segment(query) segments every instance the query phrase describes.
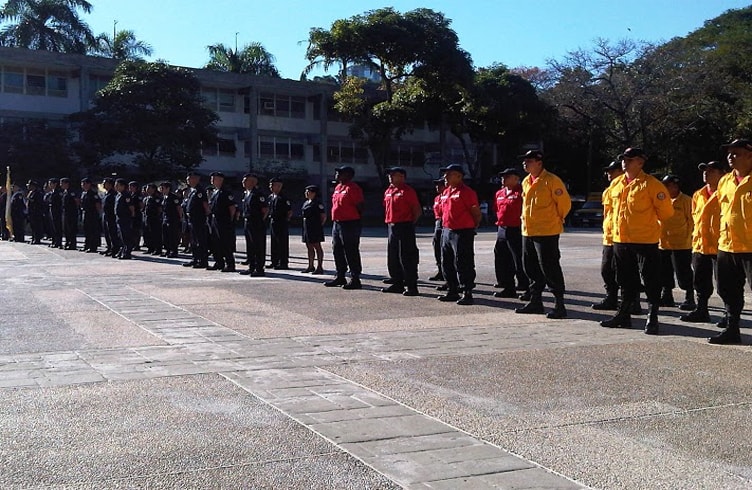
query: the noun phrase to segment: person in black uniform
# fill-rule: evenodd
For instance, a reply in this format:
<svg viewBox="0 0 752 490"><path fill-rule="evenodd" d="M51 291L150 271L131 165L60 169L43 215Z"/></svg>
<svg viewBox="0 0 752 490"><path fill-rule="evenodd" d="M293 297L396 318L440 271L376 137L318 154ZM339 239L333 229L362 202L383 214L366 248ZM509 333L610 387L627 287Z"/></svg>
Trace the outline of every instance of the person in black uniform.
<svg viewBox="0 0 752 490"><path fill-rule="evenodd" d="M305 194L306 200L302 206L301 212L302 218L302 240L306 245L307 249L308 267L301 271L305 273L312 273L318 275L323 274L323 249L321 244L324 240L324 235L323 226L326 221L326 210L319 196L319 187L314 185L310 185L305 188ZM316 260L316 266L314 269L314 257Z"/></svg>
<svg viewBox="0 0 752 490"><path fill-rule="evenodd" d="M162 235L162 240L165 252L161 255L169 258L177 258L183 215L182 201L180 197L172 192L172 184L167 181L160 183L159 190L162 196L162 221L161 225Z"/></svg>
<svg viewBox="0 0 752 490"><path fill-rule="evenodd" d="M8 195L7 190L4 186L0 185L0 239L5 240L9 240L10 236L7 227L6 217L5 212L7 204Z"/></svg>
<svg viewBox="0 0 752 490"><path fill-rule="evenodd" d="M163 199L161 194L157 191L157 184L151 183L146 186L146 196L143 201L144 205L143 216L144 214L144 243L147 249L146 253L153 255L160 255L162 251L162 203Z"/></svg>
<svg viewBox="0 0 752 490"><path fill-rule="evenodd" d="M269 211L268 202L258 186L258 177L254 174L249 173L244 175L242 182L245 191L242 203L242 215L244 222L244 232L246 243L246 249L248 269L241 271L240 274L260 277L265 275L264 270L266 246L266 230L265 221Z"/></svg>
<svg viewBox="0 0 752 490"><path fill-rule="evenodd" d="M105 193L102 202L102 227L107 249L99 254L115 257L120 253L121 243L117 228L115 209L115 201L117 197L117 193L114 188L115 179L109 178L105 178L102 183Z"/></svg>
<svg viewBox="0 0 752 490"><path fill-rule="evenodd" d="M141 251L141 239L143 232L144 223L143 214L143 209L144 205L143 200L143 196L141 189L137 181L130 181L128 184L128 190L130 193L134 203L136 211L136 215L132 224L133 234L132 232L133 239L132 250L137 251Z"/></svg>
<svg viewBox="0 0 752 490"><path fill-rule="evenodd" d="M43 200L43 222L44 238L50 240L48 247L52 247L53 236L52 223L50 212L50 208L51 188L50 178L44 185L42 190Z"/></svg>
<svg viewBox="0 0 752 490"><path fill-rule="evenodd" d="M116 224L118 231L120 241L122 245L119 253L115 257L122 260L128 260L132 259L132 250L134 241L133 236L133 223L136 219L137 214L136 203L128 190L128 185L125 179L120 178L115 181L115 189L117 193L115 201L115 206Z"/></svg>
<svg viewBox="0 0 752 490"><path fill-rule="evenodd" d="M187 267L200 268L206 268L208 265L208 234L207 217L209 214L209 208L207 195L205 190L200 184L200 175L196 172L190 172L187 177L187 183L191 189L186 206L187 210L187 215L191 236L191 242L192 260L182 265Z"/></svg>
<svg viewBox="0 0 752 490"><path fill-rule="evenodd" d="M24 198L24 194L19 185L13 184L12 186L11 203L11 217L13 232L13 241L18 242L25 242L26 211L27 213L26 204Z"/></svg>
<svg viewBox="0 0 752 490"><path fill-rule="evenodd" d="M65 250L75 250L77 245L78 220L79 206L79 200L76 194L70 187L70 180L67 178L61 178L60 182L62 193L63 227L63 231L65 238Z"/></svg>
<svg viewBox="0 0 752 490"><path fill-rule="evenodd" d="M49 189L45 196L45 202L47 203L51 242L49 246L53 248L62 248L63 224L62 197L62 193L59 186L59 179L55 178L51 178L48 182Z"/></svg>
<svg viewBox="0 0 752 490"><path fill-rule="evenodd" d="M212 172L211 177L211 183L216 189L209 202L211 231L212 251L215 262L208 270L219 270L223 272L236 272L234 255L235 249L235 223L236 205L232 193L223 187L225 177L222 172Z"/></svg>
<svg viewBox="0 0 752 490"><path fill-rule="evenodd" d="M32 237L31 244L40 244L44 234L44 196L39 183L34 180L29 180L27 186L29 190L27 196L27 216L31 229Z"/></svg>
<svg viewBox="0 0 752 490"><path fill-rule="evenodd" d="M290 200L282 193L283 182L278 178L272 178L269 184L271 194L269 198L269 209L271 240L271 262L270 267L279 270L284 270L288 269L289 257L289 222L292 215L292 209Z"/></svg>
<svg viewBox="0 0 752 490"><path fill-rule="evenodd" d="M81 179L82 191L80 203L82 213L82 217L85 239L82 251L88 253L96 253L101 243L101 199L96 189L93 187L91 179L87 178Z"/></svg>

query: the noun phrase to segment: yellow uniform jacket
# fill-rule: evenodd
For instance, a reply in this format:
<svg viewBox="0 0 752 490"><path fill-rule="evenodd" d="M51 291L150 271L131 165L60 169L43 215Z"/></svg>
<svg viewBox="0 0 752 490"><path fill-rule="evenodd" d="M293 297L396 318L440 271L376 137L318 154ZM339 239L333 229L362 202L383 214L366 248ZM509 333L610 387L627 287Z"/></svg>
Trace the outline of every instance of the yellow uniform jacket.
<svg viewBox="0 0 752 490"><path fill-rule="evenodd" d="M736 253L752 253L752 180L749 175L745 177L738 183L733 172L722 177L718 185L717 192L721 210L719 241L718 247L721 251Z"/></svg>
<svg viewBox="0 0 752 490"><path fill-rule="evenodd" d="M658 244L661 231L660 220L664 220L672 216L674 211L666 187L657 179L641 171L633 180L627 181L626 174L616 177L612 182L610 189L612 233L614 243Z"/></svg>
<svg viewBox="0 0 752 490"><path fill-rule="evenodd" d="M522 180L523 196L522 221L522 236L548 236L562 234L564 220L571 208L571 199L561 179L552 173L543 170L539 176L533 181L531 174L527 176Z"/></svg>
<svg viewBox="0 0 752 490"><path fill-rule="evenodd" d="M678 197L670 199L674 210L673 216L661 221L661 236L659 244L660 248L666 250L688 250L692 248L692 233L693 227L692 204L692 199L684 193L679 193Z"/></svg>
<svg viewBox="0 0 752 490"><path fill-rule="evenodd" d="M720 205L717 192L709 193L709 188L705 186L693 194L692 201L692 210L694 225L692 236L692 252L707 255L717 255L720 227Z"/></svg>

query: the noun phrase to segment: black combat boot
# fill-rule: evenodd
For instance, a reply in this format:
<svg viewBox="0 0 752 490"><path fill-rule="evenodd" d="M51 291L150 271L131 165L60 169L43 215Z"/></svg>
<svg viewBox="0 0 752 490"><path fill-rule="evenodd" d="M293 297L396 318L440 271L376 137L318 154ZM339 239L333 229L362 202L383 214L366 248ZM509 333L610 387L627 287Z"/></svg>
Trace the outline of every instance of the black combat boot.
<svg viewBox="0 0 752 490"><path fill-rule="evenodd" d="M534 295L530 294L529 298L529 302L523 306L519 308L515 309L515 313L522 314L540 314L544 313L544 309L540 295Z"/></svg>
<svg viewBox="0 0 752 490"><path fill-rule="evenodd" d="M563 295L557 295L555 298L555 303L554 307L551 311L547 313L546 317L550 319L562 319L567 317L567 312L564 303Z"/></svg>
<svg viewBox="0 0 752 490"><path fill-rule="evenodd" d="M719 334L709 338L708 342L712 344L719 344L723 345L732 344L741 344L740 327L740 318L738 314L733 315L727 315L726 320L726 328L721 332Z"/></svg>
<svg viewBox="0 0 752 490"><path fill-rule="evenodd" d="M685 322L698 323L710 323L710 318L708 310L708 298L704 298L698 297L697 305L695 309L689 313L684 315L680 316L680 320Z"/></svg>
<svg viewBox="0 0 752 490"><path fill-rule="evenodd" d="M607 291L607 295L603 300L590 306L594 310L602 311L607 310L618 310L618 299L616 291Z"/></svg>
<svg viewBox="0 0 752 490"><path fill-rule="evenodd" d="M607 320L600 322L600 326L608 328L631 328L632 326L631 318L632 302L627 300L623 300L620 305L619 309L615 316Z"/></svg>
<svg viewBox="0 0 752 490"><path fill-rule="evenodd" d="M672 292L671 288L664 287L660 299L659 306L670 307L674 307L675 303Z"/></svg>
<svg viewBox="0 0 752 490"><path fill-rule="evenodd" d="M685 293L685 300L679 305L679 309L683 311L691 311L696 308L696 304L694 298L694 290L690 288Z"/></svg>
<svg viewBox="0 0 752 490"><path fill-rule="evenodd" d="M645 327L644 333L650 335L658 335L659 331L659 323L658 318L659 304L649 304L648 318Z"/></svg>

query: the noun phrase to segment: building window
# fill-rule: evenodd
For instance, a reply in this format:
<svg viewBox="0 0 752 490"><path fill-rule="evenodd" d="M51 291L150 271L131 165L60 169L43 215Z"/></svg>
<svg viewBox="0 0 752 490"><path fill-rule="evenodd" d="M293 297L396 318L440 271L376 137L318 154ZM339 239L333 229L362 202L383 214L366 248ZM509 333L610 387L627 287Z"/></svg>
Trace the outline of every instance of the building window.
<svg viewBox="0 0 752 490"><path fill-rule="evenodd" d="M46 92L46 80L44 70L37 70L27 69L26 76L26 95L39 95L44 96Z"/></svg>
<svg viewBox="0 0 752 490"><path fill-rule="evenodd" d="M258 111L258 115L265 115L278 117L305 119L306 101L305 97L296 97L270 93L260 93L258 97L259 104Z"/></svg>
<svg viewBox="0 0 752 490"><path fill-rule="evenodd" d="M15 93L22 94L24 91L24 75L23 68L8 67L6 66L3 72L3 91L7 93Z"/></svg>
<svg viewBox="0 0 752 490"><path fill-rule="evenodd" d="M235 157L236 147L234 139L222 138L218 138L217 144L218 148L218 153L220 156Z"/></svg>
<svg viewBox="0 0 752 490"><path fill-rule="evenodd" d="M226 90L219 90L218 92L219 112L236 112L235 103L235 96L234 92Z"/></svg>
<svg viewBox="0 0 752 490"><path fill-rule="evenodd" d="M57 72L49 71L47 78L47 88L49 96L60 97L67 97L67 78L65 74Z"/></svg>
<svg viewBox="0 0 752 490"><path fill-rule="evenodd" d="M263 159L284 160L304 160L305 156L305 145L303 141L299 139L286 137L275 137L265 136L259 138L258 146L259 150L258 157Z"/></svg>
<svg viewBox="0 0 752 490"><path fill-rule="evenodd" d="M368 153L367 149L359 145L353 141L343 141L339 142L336 141L330 142L327 148L327 161L332 163L353 164L363 164L368 163Z"/></svg>

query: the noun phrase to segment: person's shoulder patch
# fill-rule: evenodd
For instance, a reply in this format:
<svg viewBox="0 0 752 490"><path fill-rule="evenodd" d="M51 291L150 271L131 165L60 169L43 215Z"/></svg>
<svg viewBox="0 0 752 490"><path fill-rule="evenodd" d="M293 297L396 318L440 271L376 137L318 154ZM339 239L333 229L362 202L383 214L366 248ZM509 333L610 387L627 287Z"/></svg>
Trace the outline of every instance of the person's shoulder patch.
<svg viewBox="0 0 752 490"><path fill-rule="evenodd" d="M319 204L318 206L320 210L324 210L324 206L323 204Z"/></svg>
<svg viewBox="0 0 752 490"><path fill-rule="evenodd" d="M560 196L563 195L563 189L559 188L557 188L554 192L554 193L556 196Z"/></svg>
<svg viewBox="0 0 752 490"><path fill-rule="evenodd" d="M262 195L260 198L259 196L259 201L261 202L265 202L265 199Z"/></svg>
<svg viewBox="0 0 752 490"><path fill-rule="evenodd" d="M661 192L660 191L657 195L657 199L660 200L664 200L666 197L665 193Z"/></svg>
<svg viewBox="0 0 752 490"><path fill-rule="evenodd" d="M131 201L131 199L130 198L126 198L125 201L126 203L130 203Z"/></svg>
<svg viewBox="0 0 752 490"><path fill-rule="evenodd" d="M203 194L199 192L198 194L197 192L197 197L200 198L204 197L203 196Z"/></svg>
<svg viewBox="0 0 752 490"><path fill-rule="evenodd" d="M229 196L228 194L228 200L232 201L234 200L234 196L230 194Z"/></svg>

